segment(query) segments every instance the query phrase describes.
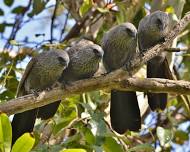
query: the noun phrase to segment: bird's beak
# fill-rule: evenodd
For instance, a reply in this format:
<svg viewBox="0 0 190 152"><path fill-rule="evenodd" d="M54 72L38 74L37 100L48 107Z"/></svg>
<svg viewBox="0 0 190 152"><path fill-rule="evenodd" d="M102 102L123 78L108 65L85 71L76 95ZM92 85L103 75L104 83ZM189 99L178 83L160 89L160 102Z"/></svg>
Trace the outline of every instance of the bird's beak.
<svg viewBox="0 0 190 152"><path fill-rule="evenodd" d="M132 33L132 37L136 38L137 34L138 33L134 32Z"/></svg>

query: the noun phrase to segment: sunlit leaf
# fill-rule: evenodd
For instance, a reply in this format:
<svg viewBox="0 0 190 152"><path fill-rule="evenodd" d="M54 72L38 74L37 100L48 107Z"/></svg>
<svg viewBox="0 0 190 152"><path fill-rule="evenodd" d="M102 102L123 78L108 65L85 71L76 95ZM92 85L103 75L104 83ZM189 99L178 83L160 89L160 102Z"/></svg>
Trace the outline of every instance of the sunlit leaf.
<svg viewBox="0 0 190 152"><path fill-rule="evenodd" d="M106 13L110 11L106 8L102 8L98 7L97 10L102 13Z"/></svg>
<svg viewBox="0 0 190 152"><path fill-rule="evenodd" d="M5 152L9 152L11 148L12 135L12 131L11 124L10 124L8 116L6 114L2 113L1 115L0 113L0 151Z"/></svg>
<svg viewBox="0 0 190 152"><path fill-rule="evenodd" d="M171 13L175 13L174 8L171 6L170 6L166 8L166 12Z"/></svg>
<svg viewBox="0 0 190 152"><path fill-rule="evenodd" d="M11 40L9 41L11 45L19 46L18 45L20 44L15 40Z"/></svg>
<svg viewBox="0 0 190 152"><path fill-rule="evenodd" d="M17 139L17 140L13 146L12 151L10 152L29 152L32 148L34 146L35 140L31 135L30 133L24 133L21 137Z"/></svg>
<svg viewBox="0 0 190 152"><path fill-rule="evenodd" d="M66 150L62 150L61 152L88 152L84 149L64 149Z"/></svg>
<svg viewBox="0 0 190 152"><path fill-rule="evenodd" d="M156 132L161 145L164 146L166 144L170 143L173 137L173 134L171 130L162 128L163 127L157 127L157 128Z"/></svg>
<svg viewBox="0 0 190 152"><path fill-rule="evenodd" d="M128 152L135 152L133 151L138 152L151 152L155 151L153 146L150 144L140 144L142 145L138 145L134 147L129 149Z"/></svg>
<svg viewBox="0 0 190 152"><path fill-rule="evenodd" d="M90 0L84 0L82 6L80 8L79 12L80 16L83 16L92 6L92 1Z"/></svg>

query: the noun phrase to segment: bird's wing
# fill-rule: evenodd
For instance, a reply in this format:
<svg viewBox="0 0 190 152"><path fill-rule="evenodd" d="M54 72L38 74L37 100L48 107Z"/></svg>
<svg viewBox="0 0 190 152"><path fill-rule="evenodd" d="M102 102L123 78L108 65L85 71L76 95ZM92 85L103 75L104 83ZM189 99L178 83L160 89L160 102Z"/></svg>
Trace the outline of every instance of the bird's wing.
<svg viewBox="0 0 190 152"><path fill-rule="evenodd" d="M36 63L37 59L38 58L33 57L35 58L32 58L28 64L22 77L20 82L19 83L17 90L16 96L18 97L24 95L25 95L25 91L23 87L24 87L24 83L30 72L35 63Z"/></svg>

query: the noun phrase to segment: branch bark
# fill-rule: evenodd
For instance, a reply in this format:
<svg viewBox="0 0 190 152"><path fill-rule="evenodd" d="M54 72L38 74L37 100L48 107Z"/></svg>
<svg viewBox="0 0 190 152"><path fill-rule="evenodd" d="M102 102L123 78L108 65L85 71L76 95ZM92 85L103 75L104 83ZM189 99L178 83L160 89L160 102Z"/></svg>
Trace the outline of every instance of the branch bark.
<svg viewBox="0 0 190 152"><path fill-rule="evenodd" d="M165 92L179 94L185 94L190 95L190 82L184 81L178 81L163 79L154 78L150 79L134 78L129 78L131 74L135 73L142 65L152 58L157 55L168 46L179 33L187 26L190 21L190 13L187 13L181 20L168 35L165 43L161 44L155 46L146 52L143 56L139 53L132 59L130 64L123 67L105 76L101 76L96 78L82 80L75 82L68 86L67 85L65 89L61 89L61 87L56 88L50 91L44 91L40 93L38 97L31 94L11 100L8 102L0 105L0 111L8 114L12 114L21 112L29 110L46 105L53 102L61 99L67 97L77 94L94 90L105 89L132 90L130 91L156 92L160 93L161 92Z"/></svg>
<svg viewBox="0 0 190 152"><path fill-rule="evenodd" d="M9 115L29 110L49 104L61 99L77 94L79 94L90 91L102 89L111 89L124 90L131 91L154 92L156 93L165 92L177 94L185 94L190 95L190 82L184 81L183 80L179 81L165 79L153 78L132 78L124 79L126 78L120 79L121 78L116 79L112 79L110 82L110 74L108 74L108 75L95 78L82 80L74 82L67 86L63 89L60 87L54 88L53 90L40 92L38 97L32 94L17 98L18 99L13 99L8 102L4 103L0 105L0 111L3 112L7 113Z"/></svg>

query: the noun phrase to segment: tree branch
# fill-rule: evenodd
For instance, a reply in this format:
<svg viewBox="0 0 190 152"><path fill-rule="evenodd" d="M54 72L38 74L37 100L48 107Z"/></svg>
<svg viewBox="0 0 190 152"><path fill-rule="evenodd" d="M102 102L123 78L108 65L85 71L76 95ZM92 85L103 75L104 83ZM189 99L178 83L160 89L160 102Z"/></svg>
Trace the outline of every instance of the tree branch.
<svg viewBox="0 0 190 152"><path fill-rule="evenodd" d="M168 46L179 33L187 26L190 21L190 12L183 17L179 23L177 23L173 30L168 35L165 43L161 44L155 46L146 52L143 56L139 53L131 60L131 63L122 68L115 71L105 76L101 76L97 78L82 80L75 82L71 83L71 85L67 86L66 85L66 89L61 89L61 87L56 88L50 91L43 91L37 98L33 95L28 95L11 100L8 102L0 105L0 111L8 114L12 114L21 112L25 111L46 105L52 103L65 97L68 97L72 95L95 90L104 89L111 89L126 90L137 91L150 92L148 91L157 92L164 92L180 94L190 94L190 82L161 79L156 78L148 79L129 78L131 74L136 72L142 65L152 58L157 55Z"/></svg>
<svg viewBox="0 0 190 152"><path fill-rule="evenodd" d="M126 78L120 79L112 79L110 82L110 78L109 78L111 74L108 74L108 75L95 78L82 80L74 82L67 86L66 85L64 90L60 87L55 88L52 90L48 91L44 91L39 94L39 96L32 95L32 94L17 98L18 99L13 99L8 102L4 103L0 105L0 111L8 114L12 114L21 112L43 106L54 102L61 99L77 94L79 94L90 91L102 89L113 89L131 91L154 92L156 93L165 92L177 94L185 94L190 95L190 82L184 81L177 81L165 79L153 78L134 78L124 79Z"/></svg>

